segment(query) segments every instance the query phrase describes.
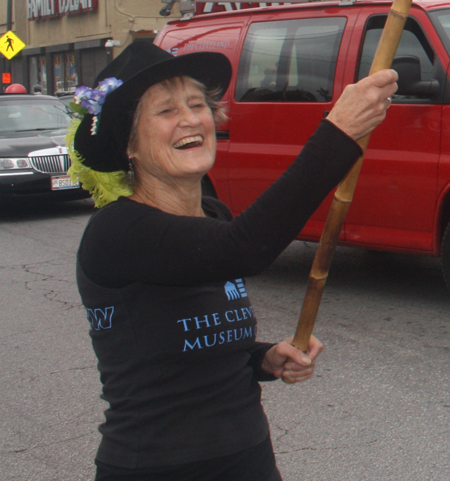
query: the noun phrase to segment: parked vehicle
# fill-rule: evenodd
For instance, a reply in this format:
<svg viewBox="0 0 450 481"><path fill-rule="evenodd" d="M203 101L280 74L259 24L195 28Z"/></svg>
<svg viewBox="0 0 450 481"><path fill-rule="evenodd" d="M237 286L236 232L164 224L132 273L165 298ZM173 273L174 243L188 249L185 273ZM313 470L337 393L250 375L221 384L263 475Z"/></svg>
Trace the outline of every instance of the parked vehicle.
<svg viewBox="0 0 450 481"><path fill-rule="evenodd" d="M160 31L154 43L176 55L199 51L217 51L227 55L233 66L233 78L225 97L229 107L229 120L217 130L218 152L215 167L205 181L205 188L227 204L237 216L285 170L338 98L345 86L367 75L391 4L381 0L319 2L276 6L196 16L191 19L171 22ZM442 257L445 277L450 287L450 89L449 76L450 54L450 1L429 1L413 2L393 66L399 73L399 87L385 121L372 134L354 198L340 236L340 244L371 249ZM315 213L298 238L316 242L321 235L331 202L331 195Z"/></svg>
<svg viewBox="0 0 450 481"><path fill-rule="evenodd" d="M79 183L73 183L66 173L71 164L65 145L64 139L71 117L71 112L62 101L50 96L42 95L6 94L0 96L0 198L11 198L39 196L63 200L69 200L87 197L86 191L82 190Z"/></svg>
<svg viewBox="0 0 450 481"><path fill-rule="evenodd" d="M62 101L66 106L70 108L70 103L74 101L74 95L72 94L68 94L60 96L57 98Z"/></svg>

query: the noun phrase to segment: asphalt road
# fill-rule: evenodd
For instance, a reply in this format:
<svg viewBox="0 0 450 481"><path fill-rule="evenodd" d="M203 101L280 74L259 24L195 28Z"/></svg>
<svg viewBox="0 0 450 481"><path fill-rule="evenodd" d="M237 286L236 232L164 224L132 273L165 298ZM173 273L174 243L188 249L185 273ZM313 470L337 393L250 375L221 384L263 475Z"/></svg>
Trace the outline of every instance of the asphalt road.
<svg viewBox="0 0 450 481"><path fill-rule="evenodd" d="M442 279L438 260L391 254L383 254L348 248L338 248L318 316L315 333L326 346L312 380L297 386L286 385L281 382L266 383L263 388L263 400L271 425L273 442L284 481L361 481L448 481L450 477L450 381L449 357L450 297ZM0 479L7 481L91 481L93 477L93 460L99 438L97 427L106 406L99 398L100 385L88 334L88 326L75 284L74 259L80 236L93 209L90 200L52 205L1 206L0 214ZM259 319L259 339L277 341L293 334L315 248L314 244L294 242L266 273L248 280L247 287Z"/></svg>

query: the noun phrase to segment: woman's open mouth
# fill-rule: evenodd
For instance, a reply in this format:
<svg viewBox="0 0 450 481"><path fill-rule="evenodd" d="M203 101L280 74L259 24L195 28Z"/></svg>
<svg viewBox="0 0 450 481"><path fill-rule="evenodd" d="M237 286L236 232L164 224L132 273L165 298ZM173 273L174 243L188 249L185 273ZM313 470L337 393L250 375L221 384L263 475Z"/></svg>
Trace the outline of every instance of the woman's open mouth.
<svg viewBox="0 0 450 481"><path fill-rule="evenodd" d="M203 143L203 137L200 135L196 135L194 136L186 137L182 139L181 139L174 144L173 145L174 148L180 150L184 150L201 146Z"/></svg>

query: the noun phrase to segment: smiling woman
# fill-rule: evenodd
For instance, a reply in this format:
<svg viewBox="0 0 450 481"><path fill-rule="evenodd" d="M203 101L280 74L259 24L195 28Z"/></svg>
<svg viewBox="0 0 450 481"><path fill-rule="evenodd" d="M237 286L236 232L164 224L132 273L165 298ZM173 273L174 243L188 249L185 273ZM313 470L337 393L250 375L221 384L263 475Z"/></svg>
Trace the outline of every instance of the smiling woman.
<svg viewBox="0 0 450 481"><path fill-rule="evenodd" d="M76 281L89 318L90 332L103 384L103 398L110 404L100 429L102 440L96 457L97 481L280 481L261 399L260 381L271 381L282 377L292 383L312 378L316 360L324 346L312 336L306 354L294 348L288 339L277 344L256 342L257 323L243 277L260 273L290 244L309 217L362 153L355 139L381 122L386 108L386 98L395 91L396 73L384 70L374 79L349 88L330 114L335 123L325 119L289 169L248 210L234 219L225 204L201 194L201 179L214 164L216 150L215 127L225 119L221 98L229 83L232 69L225 55L205 52L174 57L145 40L131 44L99 75L97 88L76 90L74 109L84 118L71 128L72 175L91 191L101 209L90 220L79 246Z"/></svg>

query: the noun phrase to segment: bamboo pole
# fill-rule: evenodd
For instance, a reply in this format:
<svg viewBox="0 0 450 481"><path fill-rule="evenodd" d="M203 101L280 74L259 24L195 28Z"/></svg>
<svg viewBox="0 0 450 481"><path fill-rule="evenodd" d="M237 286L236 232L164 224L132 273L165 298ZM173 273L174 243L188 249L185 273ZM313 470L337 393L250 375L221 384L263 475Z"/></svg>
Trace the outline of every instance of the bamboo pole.
<svg viewBox="0 0 450 481"><path fill-rule="evenodd" d="M311 336L327 278L329 269L342 226L351 203L369 140L369 134L358 141L363 153L345 178L337 187L312 266L305 296L293 342L294 346L303 351L307 352L310 336ZM373 60L369 74L373 74L383 69L390 68L395 55L410 8L412 0L394 0L392 5Z"/></svg>

